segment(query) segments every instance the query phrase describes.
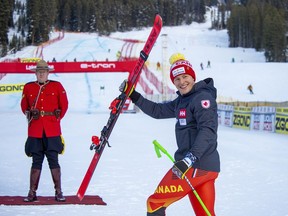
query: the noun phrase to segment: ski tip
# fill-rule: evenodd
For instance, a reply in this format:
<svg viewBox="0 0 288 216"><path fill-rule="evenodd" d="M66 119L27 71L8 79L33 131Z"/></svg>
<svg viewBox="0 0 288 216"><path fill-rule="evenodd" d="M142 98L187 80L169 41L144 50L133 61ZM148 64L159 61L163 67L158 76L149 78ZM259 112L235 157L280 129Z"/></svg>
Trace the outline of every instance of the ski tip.
<svg viewBox="0 0 288 216"><path fill-rule="evenodd" d="M154 25L157 25L162 27L162 16L161 18L160 14L156 13L154 23Z"/></svg>
<svg viewBox="0 0 288 216"><path fill-rule="evenodd" d="M156 13L155 16L155 18L160 19L158 18L162 19L162 18L159 13Z"/></svg>

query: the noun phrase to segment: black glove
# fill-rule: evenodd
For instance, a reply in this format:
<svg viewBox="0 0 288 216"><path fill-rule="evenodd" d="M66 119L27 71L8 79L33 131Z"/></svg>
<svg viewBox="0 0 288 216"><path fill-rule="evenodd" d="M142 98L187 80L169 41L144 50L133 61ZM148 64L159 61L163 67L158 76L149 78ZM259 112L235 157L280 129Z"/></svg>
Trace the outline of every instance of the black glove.
<svg viewBox="0 0 288 216"><path fill-rule="evenodd" d="M134 85L131 87L133 88L131 88L129 93L127 92L128 88L129 82L126 78L121 84L119 87L119 91L122 92L126 93L129 97L133 92L135 90Z"/></svg>
<svg viewBox="0 0 288 216"><path fill-rule="evenodd" d="M129 81L127 79L123 81L119 87L119 91L128 94L128 98L129 96L130 98L131 99L133 103L137 102L139 98L142 95L135 90L135 88L134 84L132 88L131 88L129 93L126 92L128 88Z"/></svg>
<svg viewBox="0 0 288 216"><path fill-rule="evenodd" d="M175 162L172 168L172 172L176 175L177 175L178 178L183 179L196 160L196 157L190 152L189 152L184 159L183 159L179 161Z"/></svg>
<svg viewBox="0 0 288 216"><path fill-rule="evenodd" d="M28 121L29 122L31 118L31 114L30 110L26 110L25 113L26 118Z"/></svg>
<svg viewBox="0 0 288 216"><path fill-rule="evenodd" d="M60 118L61 112L61 110L59 109L55 109L54 112L54 114L57 119Z"/></svg>
<svg viewBox="0 0 288 216"><path fill-rule="evenodd" d="M128 80L126 79L120 84L119 89L120 92L125 92L128 86Z"/></svg>

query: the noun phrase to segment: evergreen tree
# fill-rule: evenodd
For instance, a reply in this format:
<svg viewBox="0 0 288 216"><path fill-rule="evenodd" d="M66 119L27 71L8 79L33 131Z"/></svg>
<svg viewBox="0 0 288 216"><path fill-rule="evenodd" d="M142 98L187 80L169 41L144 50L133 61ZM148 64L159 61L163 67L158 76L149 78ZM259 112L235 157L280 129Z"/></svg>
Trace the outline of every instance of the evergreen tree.
<svg viewBox="0 0 288 216"><path fill-rule="evenodd" d="M1 4L0 11L0 56L2 57L6 55L8 51L8 42L9 44L8 36L8 34L7 36L9 28L11 25L11 18L13 6L13 4L11 4L11 0L0 0L0 6Z"/></svg>
<svg viewBox="0 0 288 216"><path fill-rule="evenodd" d="M96 6L94 2L93 1L89 1L88 4L87 25L87 31L90 32L96 32L97 28L97 21L96 10Z"/></svg>
<svg viewBox="0 0 288 216"><path fill-rule="evenodd" d="M69 23L69 30L75 32L79 32L81 29L81 15L82 7L81 0L71 0L69 1L70 7L70 20L68 21Z"/></svg>
<svg viewBox="0 0 288 216"><path fill-rule="evenodd" d="M9 44L9 50L15 50L13 51L17 50L17 37L14 33L12 37L12 38Z"/></svg>
<svg viewBox="0 0 288 216"><path fill-rule="evenodd" d="M285 35L285 27L283 18L283 14L280 11L273 7L267 5L266 7L264 20L263 37L265 53L266 60L269 62L281 61L285 61L286 59L285 52L286 48Z"/></svg>
<svg viewBox="0 0 288 216"><path fill-rule="evenodd" d="M233 5L232 7L231 14L228 21L228 33L231 47L252 47L258 50L264 50L266 59L268 61L286 61L287 40L285 36L287 32L287 18L285 19L285 11L280 8L280 5L285 6L284 1L280 0L278 1L268 0L264 1L258 0L250 0L242 3L244 5Z"/></svg>
<svg viewBox="0 0 288 216"><path fill-rule="evenodd" d="M54 22L55 24L56 10L56 5L55 0L50 0L48 5L46 0L27 0L27 6L26 4L27 12L27 29L28 27L27 43L30 44L37 45L43 42L45 42L49 40L49 34L52 29Z"/></svg>
<svg viewBox="0 0 288 216"><path fill-rule="evenodd" d="M58 22L56 26L60 29L67 31L71 31L70 25L71 15L72 14L71 11L72 10L70 5L71 5L70 1L65 0L65 1L62 2L58 4L58 12L59 10L58 19L57 17Z"/></svg>
<svg viewBox="0 0 288 216"><path fill-rule="evenodd" d="M59 30L78 32L96 32L103 35L108 35L112 32L119 31L128 31L134 28L140 28L150 26L156 12L160 13L166 26L173 26L205 21L206 6L214 6L218 5L218 10L211 10L212 24L212 28L223 29L227 25L230 43L230 47L253 47L259 50L266 50L267 61L284 61L285 51L287 44L284 36L287 31L288 9L288 0L227 0L223 1L213 0L183 0L179 1L171 0L51 0L47 2L43 0L26 0L26 9L23 2L18 0L0 0L1 5L0 10L0 47L2 56L6 54L8 50L8 45L18 48L26 44L21 40L26 39L28 45L32 44L37 45L49 40L49 34L54 27ZM21 34L19 37L13 36L9 44L7 34L9 27L16 28L17 33ZM13 19L13 8L19 17L17 22ZM275 8L277 12L272 12L271 8ZM271 7L269 10L267 4Z"/></svg>
<svg viewBox="0 0 288 216"><path fill-rule="evenodd" d="M249 43L246 45L249 47L253 47L257 50L259 51L261 49L262 45L262 29L263 24L261 21L262 14L261 9L261 5L260 5L256 2L252 2L251 0L250 4L251 3L248 8L248 23L249 39Z"/></svg>

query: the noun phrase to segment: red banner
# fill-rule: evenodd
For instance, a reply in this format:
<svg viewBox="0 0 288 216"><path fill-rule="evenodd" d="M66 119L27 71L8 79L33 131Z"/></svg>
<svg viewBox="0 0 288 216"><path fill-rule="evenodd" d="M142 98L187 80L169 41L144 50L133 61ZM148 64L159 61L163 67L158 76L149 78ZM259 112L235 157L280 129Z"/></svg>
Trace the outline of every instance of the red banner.
<svg viewBox="0 0 288 216"><path fill-rule="evenodd" d="M100 62L54 62L48 63L49 67L53 69L52 73L76 73L97 72L127 72L132 73L137 61L106 61ZM31 63L11 62L0 62L0 73L35 73L30 70L36 67L36 63Z"/></svg>

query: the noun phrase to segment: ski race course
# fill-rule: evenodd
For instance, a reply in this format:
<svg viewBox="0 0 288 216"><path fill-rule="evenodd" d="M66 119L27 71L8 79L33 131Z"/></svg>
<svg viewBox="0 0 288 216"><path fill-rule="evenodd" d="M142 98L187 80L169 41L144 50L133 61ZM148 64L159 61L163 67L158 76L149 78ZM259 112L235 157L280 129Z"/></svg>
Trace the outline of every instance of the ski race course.
<svg viewBox="0 0 288 216"><path fill-rule="evenodd" d="M75 200L62 206L50 200L52 205L11 205L3 202L13 196L20 198L27 195L29 187L29 175L31 160L24 154L24 146L27 136L27 122L20 109L21 92L0 94L1 141L0 188L0 215L6 216L25 215L63 215L75 216L82 215L125 216L146 215L146 199L153 193L162 177L172 165L170 160L164 155L158 160L152 142L156 138L172 156L176 148L174 132L175 119L161 120L152 119L140 112L133 114L121 114L109 139L110 148L106 147L88 187L86 192L87 198L94 196L93 201L84 205ZM221 159L221 172L216 183L216 214L223 216L264 216L288 216L288 168L288 136L284 134L238 129L219 125L219 151ZM175 52L182 52L195 68L197 80L212 77L218 90L218 97L247 101L267 101L280 102L287 101L288 63L265 63L264 54L251 49L228 48L229 41L226 31L209 30L209 18L206 23L179 27L164 27L147 61L147 67L157 77L158 81L165 81L165 75L155 67L157 62L162 62L162 42L166 39L168 47L165 54L167 58ZM66 152L59 158L62 171L62 188L65 196L75 196L93 156L94 152L89 150L92 135L99 135L109 116L109 105L114 98L120 94L118 88L124 79L128 77L128 73L51 73L49 78L60 81L66 89L69 100L69 108L66 116L62 121L62 130L66 144ZM60 36L58 32L52 33L51 38L60 38L42 47L29 47L7 58L35 58L42 57L50 63L54 57L58 62L89 61L115 61L119 58L118 51L122 51L122 57L138 57L151 28L138 31L112 34L108 37L101 37L96 34L80 33L66 33ZM54 190L49 168L45 159L37 195L43 197L53 197ZM167 215L194 215L187 197L167 208ZM7 74L0 80L0 84L17 84L35 80L35 74ZM159 94L157 88L142 71L141 78L155 94ZM249 84L253 85L255 94L251 96L246 88ZM141 94L146 92L140 84L136 88ZM168 78L167 83L170 89L175 89ZM207 60L211 60L211 68L206 68ZM199 67L201 62L205 65L204 70ZM233 57L235 62L230 62ZM134 45L128 42L132 40Z"/></svg>

